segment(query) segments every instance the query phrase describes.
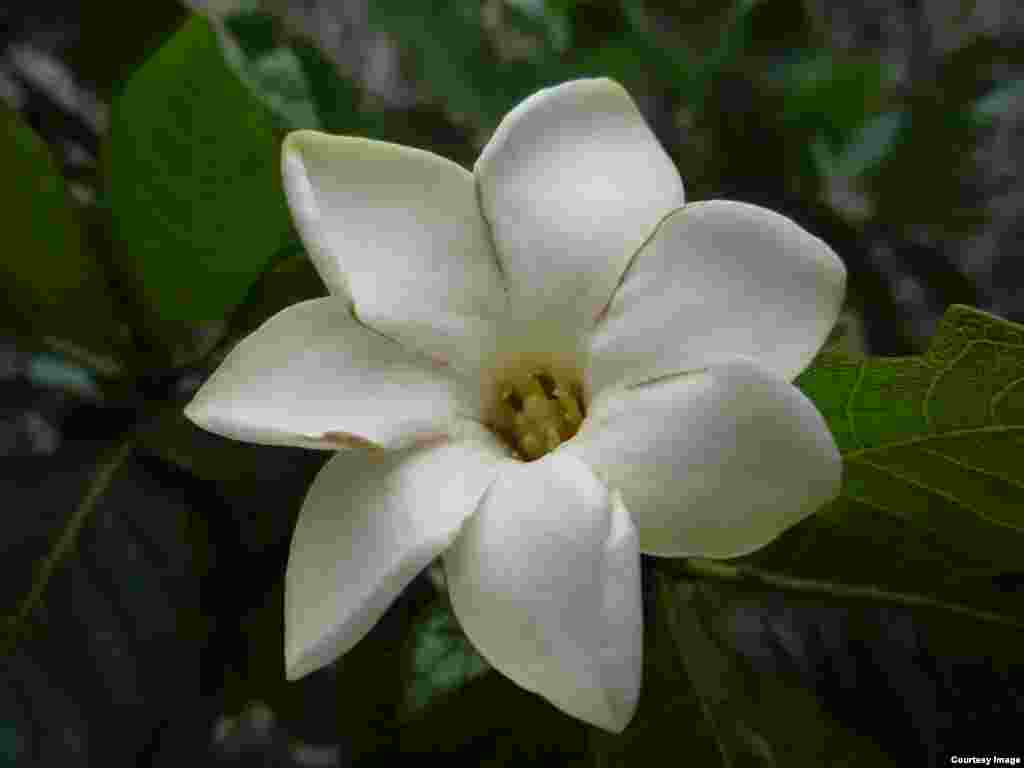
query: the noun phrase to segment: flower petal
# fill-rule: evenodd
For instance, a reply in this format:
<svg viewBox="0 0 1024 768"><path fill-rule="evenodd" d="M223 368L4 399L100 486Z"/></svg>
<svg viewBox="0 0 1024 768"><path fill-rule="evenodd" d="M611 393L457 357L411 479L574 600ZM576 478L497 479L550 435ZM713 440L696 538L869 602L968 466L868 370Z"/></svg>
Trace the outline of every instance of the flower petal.
<svg viewBox="0 0 1024 768"><path fill-rule="evenodd" d="M475 165L483 213L490 223L512 300L528 315L554 313L582 329L589 329L607 302L632 253L666 213L684 203L683 186L676 169L624 89L611 79L577 80L540 91L516 106L503 120Z"/></svg>
<svg viewBox="0 0 1024 768"><path fill-rule="evenodd" d="M824 420L814 406L796 387L744 360L735 360L712 368L597 398L578 435L562 447L586 461L605 482L621 491L639 530L640 546L644 553L667 556L733 557L755 551L835 497L840 489L842 459Z"/></svg>
<svg viewBox="0 0 1024 768"><path fill-rule="evenodd" d="M296 525L286 575L286 665L288 679L295 680L327 664L355 645L384 613L392 601L419 572L448 547L494 477L497 453L486 444L463 441L417 450L394 452L376 460L360 454L339 453L324 466L308 492Z"/></svg>
<svg viewBox="0 0 1024 768"><path fill-rule="evenodd" d="M350 297L361 320L386 333L392 333L377 324L397 323L409 312L422 319L433 314L450 317L446 325L465 325L475 318L500 314L507 300L485 223L479 212L473 175L458 165L432 153L395 144L304 130L289 134L282 148L282 168L285 190L297 226L317 268L331 292ZM429 329L419 328L404 335L421 333L420 340L427 346L432 341Z"/></svg>
<svg viewBox="0 0 1024 768"><path fill-rule="evenodd" d="M186 416L203 429L247 442L334 449L352 446L398 447L425 435L451 434L466 419L473 419L479 412L479 388L356 322L346 299L331 297L298 303L278 313L235 347L186 407Z"/></svg>
<svg viewBox="0 0 1024 768"><path fill-rule="evenodd" d="M591 386L594 392L695 369L740 356L755 359L760 366L790 381L810 363L835 323L843 301L846 271L841 261L826 244L780 214L746 203L715 200L688 205L666 217L650 241L637 253L594 336L592 346Z"/></svg>
<svg viewBox="0 0 1024 768"><path fill-rule="evenodd" d="M508 462L445 557L445 567L454 610L470 640L492 665L523 688L536 692L570 715L611 731L622 731L634 714L641 680L642 622L637 533L619 496L610 493L586 466L570 455L556 452L532 463Z"/></svg>

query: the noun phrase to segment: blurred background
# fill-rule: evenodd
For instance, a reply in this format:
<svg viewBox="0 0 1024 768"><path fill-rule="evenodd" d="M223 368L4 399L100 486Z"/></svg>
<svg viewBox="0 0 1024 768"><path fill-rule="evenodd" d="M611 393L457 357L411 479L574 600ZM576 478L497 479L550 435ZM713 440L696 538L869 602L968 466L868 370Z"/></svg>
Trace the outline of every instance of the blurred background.
<svg viewBox="0 0 1024 768"><path fill-rule="evenodd" d="M530 0L195 0L192 9L171 0L141 4L8 0L0 8L0 100L47 145L91 240L107 248L122 232L109 224L109 178L118 161L108 142L123 91L144 61L198 10L211 14L224 61L267 113L274 136L304 126L425 147L469 167L505 111L540 87L582 76L610 76L623 83L678 166L691 201L723 196L781 211L832 245L851 274L841 342L852 350L887 356L920 353L948 305L962 302L1023 322L1024 210L1024 11L1013 0L866 2L791 0L718 2ZM284 684L280 658L281 580L297 504L324 456L307 452L233 445L193 432L176 414L208 370L207 353L229 344L281 306L322 292L291 231L268 260L269 271L239 299L229 320L167 330L158 318L125 323L119 344L134 351L134 374L121 378L119 362L22 326L18 310L0 314L0 496L5 524L0 543L5 613L30 625L8 644L0 703L0 760L12 765L236 765L335 766L388 762L395 750L429 752L440 738L430 717L399 727L394 702L410 650L399 629L410 623L444 629L434 586L425 574L346 660L297 684ZM938 650L910 617L895 610L851 610L773 595L735 608L732 640L754 663L784 672L817 695L824 708L907 765L945 764L960 744L1018 747L1024 677L994 668L982 653ZM522 695L501 689L511 703L499 724L458 744L472 764L505 762L495 744L511 737L557 764L569 760L543 740L547 722ZM72 540L63 534L98 461L108 460L142 419L147 427ZM64 548L40 595L31 595L53 547ZM133 304L114 262L110 289L119 302ZM5 293L14 309L16 276L4 267ZM542 723L527 736L514 730L516 717Z"/></svg>

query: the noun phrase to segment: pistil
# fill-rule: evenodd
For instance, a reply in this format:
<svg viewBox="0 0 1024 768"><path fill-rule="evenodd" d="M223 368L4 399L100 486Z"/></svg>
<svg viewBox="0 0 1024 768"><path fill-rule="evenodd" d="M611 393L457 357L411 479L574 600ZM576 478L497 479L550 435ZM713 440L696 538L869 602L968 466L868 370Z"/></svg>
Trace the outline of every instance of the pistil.
<svg viewBox="0 0 1024 768"><path fill-rule="evenodd" d="M527 374L505 380L501 385L495 424L496 430L508 441L523 460L534 460L552 451L575 434L583 420L583 405L579 388L571 382L563 381L544 370L534 370Z"/></svg>

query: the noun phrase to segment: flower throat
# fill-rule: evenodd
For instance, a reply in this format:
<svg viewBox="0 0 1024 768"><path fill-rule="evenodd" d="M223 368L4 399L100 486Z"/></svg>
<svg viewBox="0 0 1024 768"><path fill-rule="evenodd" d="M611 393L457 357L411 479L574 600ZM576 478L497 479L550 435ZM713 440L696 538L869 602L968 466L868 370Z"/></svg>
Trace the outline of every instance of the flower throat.
<svg viewBox="0 0 1024 768"><path fill-rule="evenodd" d="M559 379L547 371L536 370L529 373L503 380L499 387L499 398L494 419L496 432L506 440L521 459L531 461L545 455L577 433L584 416L584 411L581 388L573 382Z"/></svg>

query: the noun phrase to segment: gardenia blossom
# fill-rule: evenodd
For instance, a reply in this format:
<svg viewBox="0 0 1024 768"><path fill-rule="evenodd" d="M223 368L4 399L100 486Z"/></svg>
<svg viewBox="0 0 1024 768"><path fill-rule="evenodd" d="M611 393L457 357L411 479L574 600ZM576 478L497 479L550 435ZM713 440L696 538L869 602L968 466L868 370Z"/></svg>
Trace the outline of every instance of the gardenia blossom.
<svg viewBox="0 0 1024 768"><path fill-rule="evenodd" d="M227 437L259 443L335 450L307 493L293 537L286 578L286 669L290 680L317 670L355 646L421 569L441 555L454 612L471 642L498 671L577 718L618 733L635 712L641 681L642 639L640 555L723 557L742 555L763 546L834 497L840 488L841 458L821 414L790 382L810 363L838 317L846 270L830 248L786 217L753 205L721 200L685 204L682 180L627 93L613 80L571 81L530 96L506 115L470 172L432 152L376 141L300 130L286 137L282 155L284 183L291 214L330 296L296 304L274 316L232 350L185 411L198 426Z"/></svg>

